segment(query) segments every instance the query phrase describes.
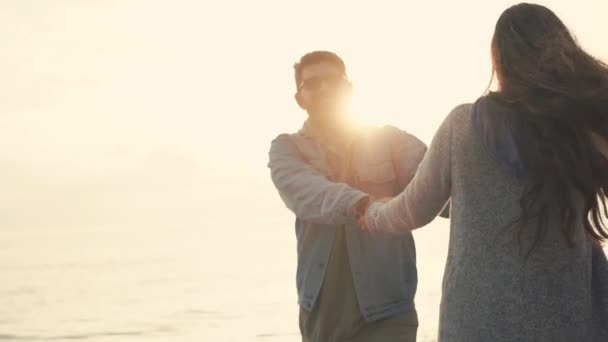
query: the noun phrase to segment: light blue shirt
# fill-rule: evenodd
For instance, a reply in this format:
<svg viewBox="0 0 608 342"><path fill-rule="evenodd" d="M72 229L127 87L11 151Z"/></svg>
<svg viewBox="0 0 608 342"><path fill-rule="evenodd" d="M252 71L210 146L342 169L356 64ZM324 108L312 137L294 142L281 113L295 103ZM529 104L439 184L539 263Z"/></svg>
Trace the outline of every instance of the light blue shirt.
<svg viewBox="0 0 608 342"><path fill-rule="evenodd" d="M413 177L426 151L426 145L410 134L391 126L380 128L366 128L354 140L350 153L353 185L332 181L336 176L330 165L326 147L305 130L292 134L282 134L273 140L269 154L269 166L273 182L286 206L296 215L295 228L296 232L298 264L296 278L299 304L305 309L312 310L322 285L336 229L340 224L345 226L348 254L353 276L353 281L362 315L366 321L375 321L413 310L417 281L415 245L411 233L395 236L383 233L372 235L361 231L352 206L368 195L378 198L398 195Z"/></svg>

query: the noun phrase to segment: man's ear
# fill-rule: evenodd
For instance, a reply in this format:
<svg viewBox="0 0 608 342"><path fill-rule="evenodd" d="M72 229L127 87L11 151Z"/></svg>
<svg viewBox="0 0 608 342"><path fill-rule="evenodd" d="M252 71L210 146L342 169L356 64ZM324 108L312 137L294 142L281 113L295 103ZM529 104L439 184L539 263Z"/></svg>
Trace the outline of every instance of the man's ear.
<svg viewBox="0 0 608 342"><path fill-rule="evenodd" d="M306 110L306 107L300 93L298 92L294 94L294 97L296 101L300 108Z"/></svg>

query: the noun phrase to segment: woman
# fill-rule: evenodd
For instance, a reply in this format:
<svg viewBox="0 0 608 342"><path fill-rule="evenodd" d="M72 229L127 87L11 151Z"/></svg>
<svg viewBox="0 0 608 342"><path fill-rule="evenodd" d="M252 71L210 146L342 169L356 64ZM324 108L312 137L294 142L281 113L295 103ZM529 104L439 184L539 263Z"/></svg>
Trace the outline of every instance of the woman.
<svg viewBox="0 0 608 342"><path fill-rule="evenodd" d="M403 193L391 200L372 203L361 220L363 229L396 233L427 225L451 199L451 224L448 257L444 275L439 334L439 341L608 341L604 331L608 325L605 307L598 307L608 296L605 266L592 265L592 253L602 252L598 244L608 238L608 228L600 222L602 214L608 216L605 197L608 193L608 66L588 54L579 47L566 27L552 11L539 5L519 4L506 10L497 22L492 43L493 65L500 88L473 103L456 107L441 125L415 177Z"/></svg>

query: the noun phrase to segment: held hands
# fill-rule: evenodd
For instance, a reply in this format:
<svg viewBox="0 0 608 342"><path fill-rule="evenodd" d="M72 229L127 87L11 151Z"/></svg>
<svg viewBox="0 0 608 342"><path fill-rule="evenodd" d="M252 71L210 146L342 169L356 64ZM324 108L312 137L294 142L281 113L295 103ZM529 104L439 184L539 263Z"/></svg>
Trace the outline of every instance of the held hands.
<svg viewBox="0 0 608 342"><path fill-rule="evenodd" d="M362 209L362 213L363 214L358 217L358 222L360 226L361 230L373 233L370 229L370 228L367 221L369 212L368 211L371 205L377 203L382 204L387 202L391 200L393 197L385 197L377 199L373 198L370 197L370 198Z"/></svg>

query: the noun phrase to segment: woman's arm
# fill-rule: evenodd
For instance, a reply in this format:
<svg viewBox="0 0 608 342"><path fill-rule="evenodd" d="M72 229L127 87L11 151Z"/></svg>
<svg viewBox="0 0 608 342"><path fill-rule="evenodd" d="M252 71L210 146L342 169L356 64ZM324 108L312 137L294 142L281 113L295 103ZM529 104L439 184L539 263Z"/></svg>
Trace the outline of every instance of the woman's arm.
<svg viewBox="0 0 608 342"><path fill-rule="evenodd" d="M362 221L364 228L372 232L381 231L396 233L407 231L424 226L433 220L441 211L449 200L451 193L452 119L457 111L468 110L463 106L459 106L453 110L444 121L435 135L432 142L413 179L401 194L385 203L377 202L371 204Z"/></svg>

